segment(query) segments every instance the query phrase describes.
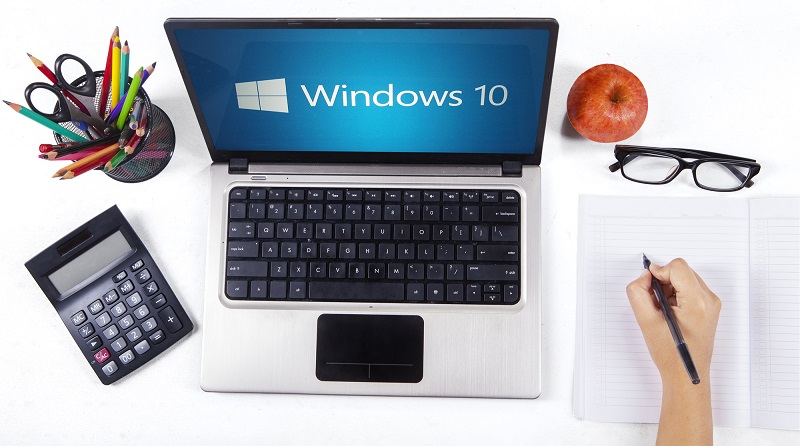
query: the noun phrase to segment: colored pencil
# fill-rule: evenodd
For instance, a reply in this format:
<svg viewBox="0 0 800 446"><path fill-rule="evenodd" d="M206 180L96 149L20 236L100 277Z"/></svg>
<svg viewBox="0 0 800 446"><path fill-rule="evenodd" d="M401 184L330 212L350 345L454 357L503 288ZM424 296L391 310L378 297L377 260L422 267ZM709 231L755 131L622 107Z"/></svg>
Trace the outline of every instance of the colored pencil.
<svg viewBox="0 0 800 446"><path fill-rule="evenodd" d="M117 119L116 126L118 130L122 130L125 122L127 119L134 99L138 92L142 79L143 68L140 67L134 75L131 85L120 113Z"/></svg>
<svg viewBox="0 0 800 446"><path fill-rule="evenodd" d="M73 146L80 143L72 142L67 143L53 144L40 144L39 149L40 153L45 153L53 151L57 149L65 149L69 147Z"/></svg>
<svg viewBox="0 0 800 446"><path fill-rule="evenodd" d="M127 39L121 50L120 72L120 76L119 95L121 99L124 95L127 89L128 78L129 70L129 56L130 50Z"/></svg>
<svg viewBox="0 0 800 446"><path fill-rule="evenodd" d="M82 151L77 152L64 155L60 154L56 152L50 152L38 155L40 159L50 160L49 161L55 160L59 161L66 160L73 161L81 159L84 157L103 149L99 147L95 147L93 148L89 148ZM51 154L56 156L50 156Z"/></svg>
<svg viewBox="0 0 800 446"><path fill-rule="evenodd" d="M118 84L120 83L120 73L121 63L120 59L121 55L120 44L120 40L118 36L115 38L112 51L111 90L111 108L113 109L119 101L120 95L120 89Z"/></svg>
<svg viewBox="0 0 800 446"><path fill-rule="evenodd" d="M99 139L87 142L80 143L64 148L57 148L47 153L50 159L58 158L65 155L68 155L85 150L96 148L101 146L105 147L106 145L111 144L117 140L117 135L110 135Z"/></svg>
<svg viewBox="0 0 800 446"><path fill-rule="evenodd" d="M113 108L106 119L107 123L113 122L119 115L122 109L123 104L127 98L127 91L125 96L123 96L117 106ZM156 61L144 70L142 77L142 80L140 86L141 87L153 72L156 65Z"/></svg>
<svg viewBox="0 0 800 446"><path fill-rule="evenodd" d="M29 118L63 136L78 142L85 142L89 141L88 139L47 119L27 108L17 104L4 100L4 102L17 112L24 116Z"/></svg>
<svg viewBox="0 0 800 446"><path fill-rule="evenodd" d="M103 170L104 172L108 172L118 166L120 162L122 162L127 155L126 151L121 149L104 165Z"/></svg>
<svg viewBox="0 0 800 446"><path fill-rule="evenodd" d="M72 163L70 165L60 169L53 175L53 178L64 176L67 172L72 171L86 165L94 162L110 154L113 154L120 146L116 143L111 145L90 155Z"/></svg>
<svg viewBox="0 0 800 446"><path fill-rule="evenodd" d="M31 60L40 72L42 72L53 85L58 85L58 80L54 73L40 60L29 53L27 54ZM87 114L87 115L91 115L88 109L79 101L67 90L61 88L61 91L64 95L68 99L83 112Z"/></svg>
<svg viewBox="0 0 800 446"><path fill-rule="evenodd" d="M136 131L136 135L140 136L141 137L145 136L147 130L148 116L148 115L145 109L142 114L142 117L137 127Z"/></svg>
<svg viewBox="0 0 800 446"><path fill-rule="evenodd" d="M129 125L132 130L136 130L138 126L142 111L143 105L143 101L136 101L136 102L133 108L133 112L131 114L130 124Z"/></svg>
<svg viewBox="0 0 800 446"><path fill-rule="evenodd" d="M119 34L119 27L116 27L112 33L109 44L105 69L103 75L103 79L101 89L101 94L98 109L97 111L100 116L105 116L106 112L109 91L111 83L110 81L111 77L113 53L113 47L115 39Z"/></svg>
<svg viewBox="0 0 800 446"><path fill-rule="evenodd" d="M59 180L68 180L80 175L84 173L95 169L105 164L114 155L107 155L91 163L70 171L64 174Z"/></svg>
<svg viewBox="0 0 800 446"><path fill-rule="evenodd" d="M125 127L123 131L120 134L118 139L118 143L121 149L122 148L123 148L125 144L127 144L130 139L135 135L135 131L130 128L131 127Z"/></svg>

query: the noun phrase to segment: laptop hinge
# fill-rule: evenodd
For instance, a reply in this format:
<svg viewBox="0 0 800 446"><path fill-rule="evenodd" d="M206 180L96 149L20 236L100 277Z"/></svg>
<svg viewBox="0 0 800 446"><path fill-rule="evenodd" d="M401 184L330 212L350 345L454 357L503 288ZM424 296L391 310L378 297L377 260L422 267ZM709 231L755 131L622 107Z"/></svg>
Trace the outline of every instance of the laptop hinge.
<svg viewBox="0 0 800 446"><path fill-rule="evenodd" d="M520 177L522 173L522 163L518 161L504 161L502 164L502 175L507 176Z"/></svg>
<svg viewBox="0 0 800 446"><path fill-rule="evenodd" d="M244 158L231 158L229 161L229 173L248 173L249 167L249 161Z"/></svg>

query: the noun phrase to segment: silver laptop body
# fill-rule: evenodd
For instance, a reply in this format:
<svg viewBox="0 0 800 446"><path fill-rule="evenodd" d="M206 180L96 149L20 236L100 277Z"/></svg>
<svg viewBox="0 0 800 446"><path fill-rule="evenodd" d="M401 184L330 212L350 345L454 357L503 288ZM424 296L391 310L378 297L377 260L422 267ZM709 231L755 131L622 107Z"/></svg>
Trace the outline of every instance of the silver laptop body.
<svg viewBox="0 0 800 446"><path fill-rule="evenodd" d="M541 197L539 164L558 24L551 19L421 20L402 19L380 20L330 20L168 19L165 26L214 161L210 168L211 188L201 366L201 386L205 391L378 395L537 398L541 391ZM251 36L274 29L290 28L299 30L428 30L537 29L547 33L546 53L542 75L540 112L531 153L508 162L420 162L412 155L387 162L380 160L382 154L365 156L341 154L315 156L304 153L285 156L277 163L272 153L246 153L236 146L226 154L204 108L202 95L215 95L199 85L201 76L213 76L214 66L193 77L211 58L184 47L197 33L210 32L215 41L231 37L218 38L213 32L245 29ZM463 303L429 304L398 302L319 302L304 300L231 299L226 291L226 264L229 232L228 219L232 191L250 187L292 189L426 189L516 191L519 195L519 272L519 301L511 305L478 305ZM385 382L392 380L320 380L318 366L319 342L337 342L335 333L320 331L321 320L330 315L413 317L418 322L421 339L421 378L414 382ZM221 70L218 77L234 88L230 81L252 81ZM293 103L288 101L288 114L294 112ZM257 114L276 103L267 102ZM284 95L292 96L288 81ZM279 114L284 103L277 99Z"/></svg>

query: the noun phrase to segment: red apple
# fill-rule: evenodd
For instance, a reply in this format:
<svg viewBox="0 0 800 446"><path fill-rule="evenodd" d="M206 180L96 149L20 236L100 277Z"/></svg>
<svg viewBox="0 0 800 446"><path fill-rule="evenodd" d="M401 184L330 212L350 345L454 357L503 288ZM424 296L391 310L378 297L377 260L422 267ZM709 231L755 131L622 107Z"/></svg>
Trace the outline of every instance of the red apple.
<svg viewBox="0 0 800 446"><path fill-rule="evenodd" d="M567 102L567 112L569 120L577 132L588 139L598 142L617 142L628 138L637 132L644 122L648 108L647 94L641 82L634 74L622 67L612 64L602 64L589 69L578 77L569 91Z"/></svg>

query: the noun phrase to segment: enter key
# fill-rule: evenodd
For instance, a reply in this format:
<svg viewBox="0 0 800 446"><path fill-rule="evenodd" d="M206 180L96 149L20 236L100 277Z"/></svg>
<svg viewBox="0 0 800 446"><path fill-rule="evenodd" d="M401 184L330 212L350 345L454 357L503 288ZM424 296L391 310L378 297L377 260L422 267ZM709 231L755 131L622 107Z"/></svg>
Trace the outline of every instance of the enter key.
<svg viewBox="0 0 800 446"><path fill-rule="evenodd" d="M512 245L479 245L477 248L477 260L482 261L504 261L502 262L517 261L519 258L519 250L518 246Z"/></svg>

